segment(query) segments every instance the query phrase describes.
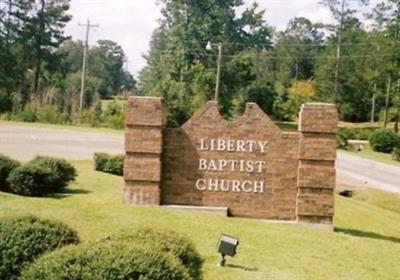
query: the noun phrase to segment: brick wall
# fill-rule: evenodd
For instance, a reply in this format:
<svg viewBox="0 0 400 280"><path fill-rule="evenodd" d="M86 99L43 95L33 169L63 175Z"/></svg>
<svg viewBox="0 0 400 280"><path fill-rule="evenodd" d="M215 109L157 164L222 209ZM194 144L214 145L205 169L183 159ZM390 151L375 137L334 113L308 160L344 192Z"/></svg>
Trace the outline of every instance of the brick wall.
<svg viewBox="0 0 400 280"><path fill-rule="evenodd" d="M323 223L331 222L333 213L333 189L335 181L334 165L335 155L335 135L337 124L337 114L334 106L323 104L308 104L303 106L300 117L299 133L286 133L281 131L255 103L247 103L244 115L233 121L228 121L220 116L216 102L210 101L179 129L165 128L165 107L161 99L153 98L134 98L129 99L126 111L126 146L127 156L124 169L125 187L125 202L144 205L173 204L205 206L228 206L230 214L234 216L287 220L293 220ZM222 139L232 141L232 145L238 141L253 140L255 149L250 152L243 149L218 151L202 149L202 141L211 141L211 139ZM259 168L255 171L225 168L218 170L206 170L199 168L201 160L208 162L218 160L232 163L238 160L246 162L259 162ZM251 182L263 182L263 192L257 192L243 187L240 192L234 188L228 190L221 187L227 181L244 182L247 188ZM219 180L220 187L200 189L195 186L198 180ZM265 148L256 149L256 143L266 143ZM265 166L260 163L265 162Z"/></svg>

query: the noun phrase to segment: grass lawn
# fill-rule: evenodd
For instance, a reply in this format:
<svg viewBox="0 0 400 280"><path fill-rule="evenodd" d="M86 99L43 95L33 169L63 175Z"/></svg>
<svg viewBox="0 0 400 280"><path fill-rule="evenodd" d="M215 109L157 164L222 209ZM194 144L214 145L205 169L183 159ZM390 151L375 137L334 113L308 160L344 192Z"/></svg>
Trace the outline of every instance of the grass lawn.
<svg viewBox="0 0 400 280"><path fill-rule="evenodd" d="M400 166L400 162L393 159L391 154L378 152L373 151L369 145L366 145L364 149L360 152L358 152L354 150L347 150L349 151L343 150L347 153L369 159L384 163L393 165Z"/></svg>
<svg viewBox="0 0 400 280"><path fill-rule="evenodd" d="M214 214L191 212L177 210L125 205L121 203L123 178L94 171L91 161L73 162L79 171L79 179L71 185L68 193L49 198L30 198L0 193L0 216L33 214L41 217L61 220L76 229L84 242L94 241L121 231L132 231L141 226L149 226L165 229L173 229L190 237L205 260L203 268L205 279L357 279L400 279L400 196L370 190L356 194L355 198L336 197L336 213L334 224L337 232L326 232L288 225L271 224L258 220L222 217ZM216 241L221 233L227 233L241 238L238 253L233 259L228 259L229 267L221 268L216 265L219 259L215 251Z"/></svg>

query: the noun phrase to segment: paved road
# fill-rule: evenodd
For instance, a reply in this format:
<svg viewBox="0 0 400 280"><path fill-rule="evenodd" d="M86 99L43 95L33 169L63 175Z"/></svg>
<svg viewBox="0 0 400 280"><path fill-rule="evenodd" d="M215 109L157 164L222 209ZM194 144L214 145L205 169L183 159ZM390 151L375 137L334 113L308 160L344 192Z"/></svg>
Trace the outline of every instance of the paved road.
<svg viewBox="0 0 400 280"><path fill-rule="evenodd" d="M338 183L350 185L362 186L381 189L394 192L400 193L400 167L386 164L350 155L339 150L336 164L337 172L337 179Z"/></svg>
<svg viewBox="0 0 400 280"><path fill-rule="evenodd" d="M84 132L67 129L43 128L24 126L14 126L1 122L0 125L0 153L7 155L19 160L26 161L31 159L38 155L47 155L56 157L60 157L68 159L89 159L93 157L93 153L98 152L105 152L114 154L119 153L123 153L123 148L124 142L123 135L117 135L94 132Z"/></svg>
<svg viewBox="0 0 400 280"><path fill-rule="evenodd" d="M20 160L28 160L39 154L60 157L68 159L88 159L92 158L94 152L123 153L123 135L117 135L95 132L84 132L67 129L41 128L25 126L15 126L5 123L0 123L0 152ZM384 164L350 155L339 151L337 163L337 182L341 185L373 187L400 193L400 167Z"/></svg>

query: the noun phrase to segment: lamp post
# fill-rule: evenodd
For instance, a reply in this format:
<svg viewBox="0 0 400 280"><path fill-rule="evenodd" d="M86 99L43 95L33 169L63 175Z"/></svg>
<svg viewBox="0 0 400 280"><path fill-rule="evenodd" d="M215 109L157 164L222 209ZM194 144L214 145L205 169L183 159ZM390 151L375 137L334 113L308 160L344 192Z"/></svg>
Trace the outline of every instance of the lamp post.
<svg viewBox="0 0 400 280"><path fill-rule="evenodd" d="M217 47L218 49L217 68L217 73L215 91L215 95L214 99L218 102L219 96L219 92L220 76L220 72L222 53L222 43L213 44L209 40L206 46L206 50L212 50L213 47Z"/></svg>

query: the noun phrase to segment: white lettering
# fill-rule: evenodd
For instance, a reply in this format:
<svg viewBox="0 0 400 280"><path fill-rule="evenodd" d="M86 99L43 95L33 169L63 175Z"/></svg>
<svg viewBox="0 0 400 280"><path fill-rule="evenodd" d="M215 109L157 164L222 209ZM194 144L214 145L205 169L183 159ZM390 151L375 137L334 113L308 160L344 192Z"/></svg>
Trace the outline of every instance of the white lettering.
<svg viewBox="0 0 400 280"><path fill-rule="evenodd" d="M260 173L262 173L264 166L265 168L266 162L264 161L256 161L256 164L258 168L257 172Z"/></svg>
<svg viewBox="0 0 400 280"><path fill-rule="evenodd" d="M218 139L218 146L217 150L220 151L225 151L227 147L226 148L226 144L225 140L221 139Z"/></svg>
<svg viewBox="0 0 400 280"><path fill-rule="evenodd" d="M255 181L254 184L254 193L264 193L264 182L262 181Z"/></svg>
<svg viewBox="0 0 400 280"><path fill-rule="evenodd" d="M268 142L266 141L262 142L260 141L258 142L261 150L261 153L265 153L265 152Z"/></svg>
<svg viewBox="0 0 400 280"><path fill-rule="evenodd" d="M247 193L252 192L252 182L250 181L245 181L242 183L242 187L243 191Z"/></svg>
<svg viewBox="0 0 400 280"><path fill-rule="evenodd" d="M205 138L204 140L203 137L200 141L200 150L205 151L209 150L209 148L206 144Z"/></svg>
<svg viewBox="0 0 400 280"><path fill-rule="evenodd" d="M196 182L196 188L201 191L205 191L207 187L205 186L205 182L207 182L203 179L198 179Z"/></svg>
<svg viewBox="0 0 400 280"><path fill-rule="evenodd" d="M241 192L240 188L239 188L241 184L240 181L236 180L233 180L232 183L232 191L235 192Z"/></svg>
<svg viewBox="0 0 400 280"><path fill-rule="evenodd" d="M207 170L207 163L206 159L199 159L199 170L203 171Z"/></svg>

